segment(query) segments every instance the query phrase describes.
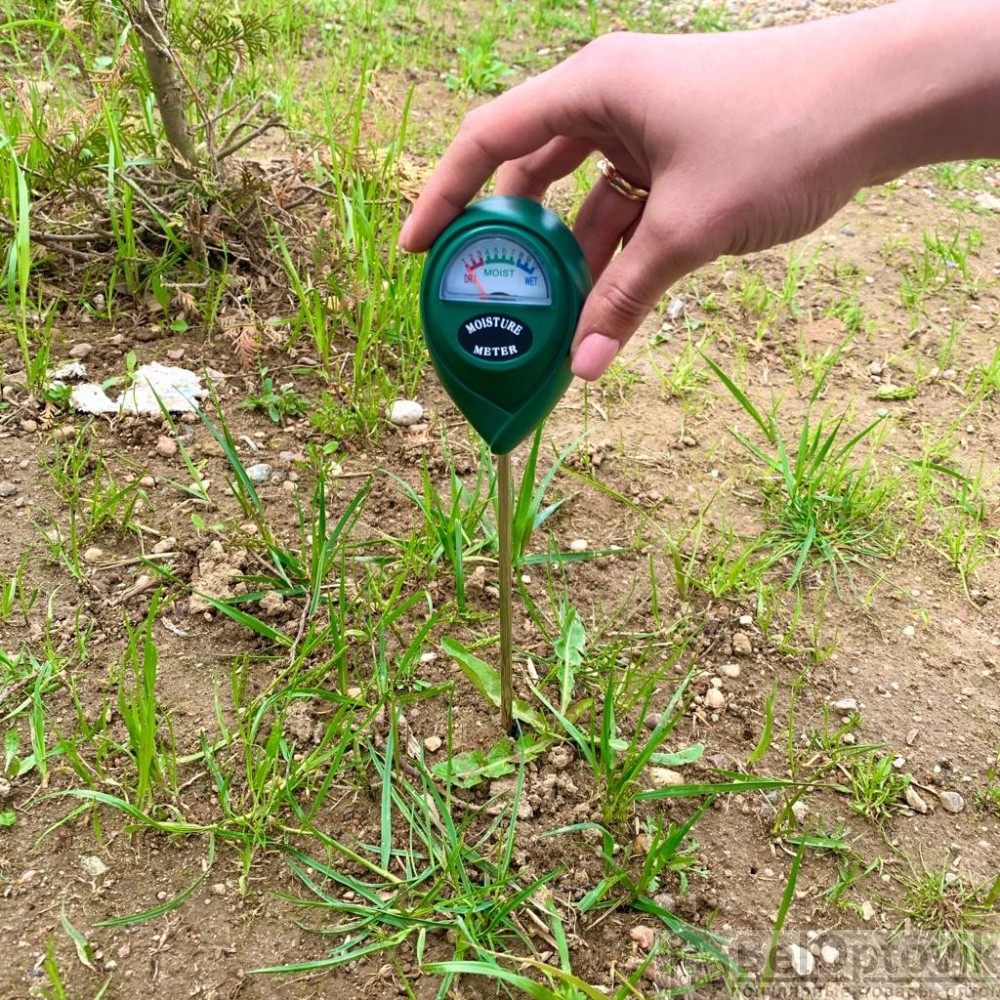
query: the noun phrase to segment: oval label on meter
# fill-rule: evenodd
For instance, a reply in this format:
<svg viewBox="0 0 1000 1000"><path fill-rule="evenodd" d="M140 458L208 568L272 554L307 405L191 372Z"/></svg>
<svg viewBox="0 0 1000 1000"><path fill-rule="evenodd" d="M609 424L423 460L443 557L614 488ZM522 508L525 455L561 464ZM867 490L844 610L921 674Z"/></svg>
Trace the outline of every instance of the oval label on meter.
<svg viewBox="0 0 1000 1000"><path fill-rule="evenodd" d="M522 321L501 313L490 312L471 316L460 324L457 337L459 346L472 357L488 361L502 362L522 357L529 352L533 344L533 335L529 326Z"/></svg>

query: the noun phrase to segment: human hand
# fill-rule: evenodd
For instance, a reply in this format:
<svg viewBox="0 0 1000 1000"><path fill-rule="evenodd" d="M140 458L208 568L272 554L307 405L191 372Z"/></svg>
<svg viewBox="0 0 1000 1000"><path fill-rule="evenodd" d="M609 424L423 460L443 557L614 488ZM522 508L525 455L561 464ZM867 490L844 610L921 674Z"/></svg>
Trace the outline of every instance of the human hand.
<svg viewBox="0 0 1000 1000"><path fill-rule="evenodd" d="M418 200L399 240L404 250L424 251L502 163L496 193L541 199L551 183L571 172L596 149L608 157L628 180L651 191L646 203L627 200L598 178L581 207L573 228L596 281L580 317L572 349L572 371L587 380L599 377L667 288L685 274L723 254L745 254L796 238L818 227L865 185L894 177L920 162L966 154L962 136L949 135L949 119L974 85L992 72L987 90L996 106L995 42L985 45L976 71L968 70L970 37L996 19L987 0L967 0L959 16L950 11L945 31L932 0L911 0L852 15L786 28L708 35L661 36L620 33L601 37L564 62L469 113ZM949 83L927 97L937 69Z"/></svg>

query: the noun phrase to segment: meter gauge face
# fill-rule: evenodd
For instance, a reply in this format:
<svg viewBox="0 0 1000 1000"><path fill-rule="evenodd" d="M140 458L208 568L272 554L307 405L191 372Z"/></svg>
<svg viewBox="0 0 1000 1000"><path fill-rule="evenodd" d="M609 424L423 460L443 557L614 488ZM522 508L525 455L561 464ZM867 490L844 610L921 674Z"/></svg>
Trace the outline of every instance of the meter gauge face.
<svg viewBox="0 0 1000 1000"><path fill-rule="evenodd" d="M446 266L440 287L440 299L449 301L546 306L551 304L551 290L547 270L535 253L518 240L504 234L480 235L469 240L456 251Z"/></svg>

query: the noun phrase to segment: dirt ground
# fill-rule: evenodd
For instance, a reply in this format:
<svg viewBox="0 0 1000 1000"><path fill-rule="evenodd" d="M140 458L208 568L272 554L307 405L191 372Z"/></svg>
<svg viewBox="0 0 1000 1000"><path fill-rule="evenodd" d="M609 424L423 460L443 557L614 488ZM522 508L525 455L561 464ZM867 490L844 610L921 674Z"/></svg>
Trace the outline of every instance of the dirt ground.
<svg viewBox="0 0 1000 1000"><path fill-rule="evenodd" d="M1000 720L1000 392L972 404L967 375L990 362L1000 343L1000 169L983 169L969 191L929 170L865 195L800 244L704 268L672 291L608 378L594 388L574 383L547 425L547 439L559 450L587 431L572 461L604 490L566 471L555 478L550 495L566 500L547 525L563 551L575 540L620 552L565 565L553 577L533 567L523 588L544 607L553 578L570 595L591 638L663 672L649 710L663 712L686 671L694 667L693 700L665 750L704 743L704 758L683 772L692 781L742 769L761 737L773 691L775 739L754 772L787 776L790 726L796 754L808 756L810 734L839 729L842 717L861 716L848 741L878 745L918 796L895 801L882 824L860 815L836 783L810 790L794 823L802 834L843 838L864 863L839 897L845 859L837 851L809 850L798 872L771 996L1000 996L987 982L932 976L911 956L895 973L865 967L858 955L873 941L885 960L890 931L916 928L907 887L920 872L937 871L967 886L987 885L1000 871L1000 812L983 791L996 787ZM160 541L176 585L154 629L159 665L156 694L179 757L198 757L200 735L238 724L230 696L235 662L251 691L262 691L283 666L282 653L264 638L191 599L189 585L223 599L260 566L226 483L232 467L205 425L180 420L178 436L214 483L212 507L197 504L178 484L185 472L168 423L152 417L87 418L36 404L12 391L0 432L0 569L7 580L26 556L23 589L39 591L30 613L0 621L0 651L63 658L65 674L46 696L49 772L0 779L0 803L17 817L0 835L0 997L212 998L437 996L441 978L424 972L412 944L340 967L267 976L249 969L324 959L333 917L300 905L309 896L276 844L324 855L290 824L255 851L248 870L237 846L217 837L210 869L207 835L171 836L74 797L80 776L54 748L107 711L111 736L124 740L116 677L131 631L143 623L156 584L142 560ZM949 460L981 475L983 557L966 582L935 545L943 523L896 496L891 514L900 541L892 558L863 560L832 578L827 565L810 566L798 588L786 589L790 560L770 571L759 594L677 593L661 533L683 539L700 517L706 538L699 567L708 575L712 541L757 538L769 525L760 468L729 430L755 431L746 414L687 346L696 342L762 406L780 398L780 426L795 441L814 385L804 362L845 341L845 322L830 307L848 297L867 323L834 362L818 405L858 429L886 414L871 475L899 475L900 492L916 489L905 476L933 438L947 439ZM600 791L586 762L564 742L528 764L514 851L516 873L524 882L558 870L548 889L563 909L574 973L590 984L614 987L643 960L649 916L624 906L584 914L574 907L605 874L599 846L585 830L547 838L554 828L601 821ZM659 902L686 921L731 941L746 969L759 974L795 860L796 843L774 829L776 801L761 792L718 796L691 831L693 864L664 880ZM58 361L83 343L90 378L119 376L127 357L217 370L220 404L244 466L267 462L274 472L258 489L270 523L293 535L297 502L311 488L304 447L326 442L304 416L276 426L263 412L238 407L256 387L223 341L194 329L179 334L123 315L109 326L78 311L57 322ZM447 486L440 431L446 429L458 472L473 476L478 448L429 370L417 393L429 424L410 430L385 424L375 442L343 442L330 503L337 516L370 475L370 495L353 532L358 539L406 538L422 525L391 473L417 487L425 458L440 489ZM489 567L469 588L469 616L437 624L423 643L419 684L456 693L407 702L406 722L431 763L500 740L497 716L440 646L445 635L471 644L494 630L497 605ZM78 433L122 480L143 481L139 532L101 531L79 580L56 558L45 533L72 530L53 470ZM315 820L333 839L356 844L379 842L379 780L347 770ZM967 278L929 286L921 321L900 305L900 276L922 252L924 234L968 234ZM700 985L702 965L660 927L661 949L632 994L728 996L718 969ZM220 818L213 774L198 762L179 766L177 789L162 816L208 827ZM794 299L758 338L748 275L775 290L786 280L790 252L813 265L795 286ZM528 664L550 656L551 637L523 610L514 617L519 697L530 698ZM313 698L285 716L286 731L302 746L316 745L333 709ZM694 813L698 799L640 803L629 822L637 837L649 816L680 824ZM357 638L346 645L349 679L375 704L370 643ZM443 607L454 599L454 581L443 568L407 585ZM99 926L173 898L205 875L182 905L132 926ZM512 793L509 777L464 792L467 810ZM300 627L301 606L290 601L261 616L288 635ZM496 997L505 988L465 976L449 996ZM17 386L18 352L12 337L0 341L5 386ZM112 792L125 759L111 754L91 787ZM393 651L415 636L422 619L416 609L389 640ZM807 974L789 968L788 942L814 949ZM31 689L5 678L0 710L10 712ZM44 966L49 941L66 985L59 994ZM700 374L689 395L679 390L682 366L693 359ZM635 704L618 725L625 735L643 727ZM431 935L423 964L452 953ZM81 957L66 924L87 936L91 950ZM910 398L886 398L885 387L912 386ZM651 558L662 581L655 599L648 584ZM239 769L236 747L221 747L218 757ZM320 381L297 375L304 393L322 392ZM29 740L26 716L17 720L23 758ZM267 359L275 371L291 362L277 354ZM191 514L223 529L200 531ZM486 809L469 829L486 829Z"/></svg>

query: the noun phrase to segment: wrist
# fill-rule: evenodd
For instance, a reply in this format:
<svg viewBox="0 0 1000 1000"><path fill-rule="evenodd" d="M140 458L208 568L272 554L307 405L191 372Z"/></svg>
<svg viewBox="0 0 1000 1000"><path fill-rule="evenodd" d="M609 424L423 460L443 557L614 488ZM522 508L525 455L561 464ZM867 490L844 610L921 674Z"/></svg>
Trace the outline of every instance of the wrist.
<svg viewBox="0 0 1000 1000"><path fill-rule="evenodd" d="M853 78L853 99L860 123L854 145L865 184L882 183L921 165L952 160L1000 157L1000 24L994 0L959 0L943 9L937 0L902 0L859 17L852 25L846 54Z"/></svg>

